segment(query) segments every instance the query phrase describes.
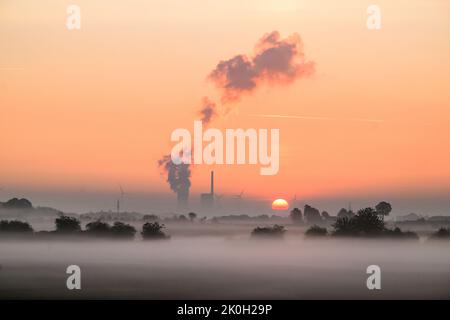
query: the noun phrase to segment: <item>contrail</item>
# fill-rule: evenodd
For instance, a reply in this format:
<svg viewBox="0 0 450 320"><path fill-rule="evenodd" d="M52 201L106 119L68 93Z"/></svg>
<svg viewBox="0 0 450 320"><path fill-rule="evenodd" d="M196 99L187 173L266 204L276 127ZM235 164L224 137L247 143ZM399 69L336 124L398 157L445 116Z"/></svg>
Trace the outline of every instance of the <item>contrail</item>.
<svg viewBox="0 0 450 320"><path fill-rule="evenodd" d="M380 123L384 122L384 120L376 119L354 118L338 118L326 117L310 116L288 115L265 114L249 114L249 116L257 117L270 118L279 118L294 119L315 120L336 121L352 121L363 122Z"/></svg>

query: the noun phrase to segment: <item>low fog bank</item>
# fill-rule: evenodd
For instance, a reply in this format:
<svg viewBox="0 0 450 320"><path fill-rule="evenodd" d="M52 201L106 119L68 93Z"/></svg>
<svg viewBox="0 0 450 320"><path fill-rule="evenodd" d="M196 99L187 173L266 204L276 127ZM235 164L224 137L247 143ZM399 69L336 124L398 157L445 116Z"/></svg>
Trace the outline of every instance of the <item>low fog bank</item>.
<svg viewBox="0 0 450 320"><path fill-rule="evenodd" d="M183 237L203 237L208 236L228 239L239 238L249 238L253 229L257 227L269 227L276 224L284 226L286 229L285 238L303 238L306 232L312 225L304 224L295 224L289 217L281 218L273 218L265 220L245 220L241 221L237 220L222 222L213 222L209 221L205 223L185 221L187 222L167 221L160 221L164 226L163 231L172 238ZM419 224L405 224L401 223L387 222L386 226L390 228L394 228L398 226L403 230L416 232L422 241L429 239L441 226L441 223L434 226ZM46 231L55 231L55 222L54 218L48 219L20 219L30 223L35 232ZM126 223L134 227L137 231L136 238L140 240L140 232L145 221L126 221ZM85 230L87 225L93 221L80 220L81 229ZM332 224L322 225L331 233L333 229ZM55 237L55 240L63 240L67 238L66 234L59 237ZM17 235L16 239L20 240L23 236ZM443 227L448 227L448 224L442 224ZM112 224L112 222L105 222Z"/></svg>
<svg viewBox="0 0 450 320"><path fill-rule="evenodd" d="M350 200L352 206L361 208L373 205L374 199L381 199L388 198L395 208L391 216L404 215L414 212L421 215L450 215L450 198L447 192L432 194L426 192L406 194L399 194L384 191L365 195L357 194L348 194L340 196L319 198L298 198L301 205L308 203L331 213L336 212L341 208L347 206ZM17 197L24 197L30 199L36 206L56 208L67 213L73 212L79 214L91 211L116 210L116 203L119 189L101 192L84 188L77 190L66 190L24 189L4 188L1 192L0 201L5 201L10 198ZM177 212L175 195L165 192L137 192L133 190L128 190L127 186L123 186L127 194L121 207L126 211L132 211L146 213L163 214L173 212ZM224 194L221 200L221 208L217 208L215 212L206 213L210 216L243 213L253 215L273 213L270 207L271 199L249 198L252 196L245 194L238 204L233 194ZM200 194L191 193L189 201L189 210L201 213ZM291 201L292 195L288 195L287 201Z"/></svg>
<svg viewBox="0 0 450 320"><path fill-rule="evenodd" d="M235 215L209 218L192 213L163 218L151 214L142 216L126 212L95 212L84 215L68 215L49 209L35 208L27 199L13 199L2 205L9 213L24 210L23 218L36 218L35 213L48 213L48 219L33 219L32 226L25 222L0 220L0 298L8 299L12 298L157 299L295 299L321 298L340 299L408 299L429 298L450 299L450 229L441 229L432 233L427 228L433 229L440 224L448 225L449 220L420 218L402 221L402 231L391 221L386 223L385 218L392 209L389 203L381 202L373 208L363 208L355 212L342 208L336 217L305 204L303 211L295 207L288 217ZM82 289L70 291L66 287L66 268L70 265L79 265L82 271ZM369 291L366 286L366 268L371 265L381 266L382 290ZM420 233L408 232L415 227L421 227Z"/></svg>
<svg viewBox="0 0 450 320"><path fill-rule="evenodd" d="M5 240L0 243L0 295L1 299L24 298L76 298L167 299L307 299L311 298L352 299L358 298L371 299L385 298L389 299L450 298L450 247L447 242L400 242L384 240L307 240L297 237L288 237L276 241L254 240L244 237L228 238L203 236L199 237L179 237L161 241L150 241L110 242L106 241L84 242L28 241L14 242ZM82 290L66 290L66 267L72 264L80 265L82 272ZM382 290L369 291L366 286L366 267L373 264L379 265L382 273Z"/></svg>

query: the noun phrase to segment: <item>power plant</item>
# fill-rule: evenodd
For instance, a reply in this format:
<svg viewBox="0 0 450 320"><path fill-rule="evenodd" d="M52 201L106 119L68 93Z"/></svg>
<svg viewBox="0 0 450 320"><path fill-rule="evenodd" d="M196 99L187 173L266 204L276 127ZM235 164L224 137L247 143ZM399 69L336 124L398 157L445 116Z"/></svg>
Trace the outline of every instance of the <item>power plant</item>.
<svg viewBox="0 0 450 320"><path fill-rule="evenodd" d="M201 207L205 209L212 209L214 206L214 171L211 171L210 178L210 193L202 193L200 198L201 202Z"/></svg>

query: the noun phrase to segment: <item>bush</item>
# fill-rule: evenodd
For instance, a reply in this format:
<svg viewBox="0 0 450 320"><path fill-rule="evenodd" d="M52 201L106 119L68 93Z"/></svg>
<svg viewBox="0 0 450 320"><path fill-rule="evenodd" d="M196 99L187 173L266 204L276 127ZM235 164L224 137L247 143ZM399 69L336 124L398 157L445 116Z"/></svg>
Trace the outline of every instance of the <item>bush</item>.
<svg viewBox="0 0 450 320"><path fill-rule="evenodd" d="M275 225L272 227L257 227L252 231L251 236L254 237L263 237L278 238L282 238L284 234L286 231L284 227L284 226L279 225Z"/></svg>
<svg viewBox="0 0 450 320"><path fill-rule="evenodd" d="M325 228L320 227L316 225L315 225L311 227L305 232L305 236L310 237L319 237L326 236L327 234L327 229Z"/></svg>
<svg viewBox="0 0 450 320"><path fill-rule="evenodd" d="M105 223L100 221L97 221L89 223L86 226L86 232L89 234L97 236L109 236L111 233L111 226L107 223Z"/></svg>
<svg viewBox="0 0 450 320"><path fill-rule="evenodd" d="M120 238L133 238L137 230L132 226L121 222L115 222L112 227L107 223L105 223L100 221L97 221L86 224L86 233L91 235L103 237Z"/></svg>
<svg viewBox="0 0 450 320"><path fill-rule="evenodd" d="M431 235L431 238L436 239L450 239L450 228L448 229L444 228L440 228L439 230Z"/></svg>
<svg viewBox="0 0 450 320"><path fill-rule="evenodd" d="M384 230L383 235L384 236L389 238L404 239L419 239L418 235L415 233L410 231L402 232L400 228L396 227L394 230L386 229Z"/></svg>
<svg viewBox="0 0 450 320"><path fill-rule="evenodd" d="M157 222L148 222L143 225L141 234L144 240L145 239L165 239L170 238L161 230L166 227L164 225Z"/></svg>
<svg viewBox="0 0 450 320"><path fill-rule="evenodd" d="M192 223L197 217L197 214L193 212L189 212L188 215L188 216Z"/></svg>
<svg viewBox="0 0 450 320"><path fill-rule="evenodd" d="M79 220L75 218L62 215L62 216L59 217L55 219L56 230L57 232L66 233L70 233L77 232L81 231L80 221Z"/></svg>
<svg viewBox="0 0 450 320"><path fill-rule="evenodd" d="M115 222L113 226L110 228L111 234L113 237L122 238L133 238L136 232L136 229L132 226L131 225L120 222Z"/></svg>
<svg viewBox="0 0 450 320"><path fill-rule="evenodd" d="M28 232L33 232L33 230L30 224L26 222L16 221L18 220L9 221L3 220L1 221L0 222L0 232L15 232L19 233Z"/></svg>

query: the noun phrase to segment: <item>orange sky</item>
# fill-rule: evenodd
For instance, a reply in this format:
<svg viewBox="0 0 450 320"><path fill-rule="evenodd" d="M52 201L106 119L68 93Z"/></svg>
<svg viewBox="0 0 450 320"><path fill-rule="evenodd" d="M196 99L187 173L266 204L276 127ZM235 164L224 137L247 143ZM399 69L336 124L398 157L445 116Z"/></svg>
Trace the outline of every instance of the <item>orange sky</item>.
<svg viewBox="0 0 450 320"><path fill-rule="evenodd" d="M170 134L176 128L191 128L203 96L219 101L219 92L205 79L220 60L228 59L237 54L251 54L255 43L266 33L277 29L284 38L297 31L302 36L306 57L316 63L316 73L312 78L299 80L288 86L264 86L236 103L232 113L211 125L218 128L280 128L280 170L277 176L259 176L259 166L215 166L219 192L238 193L242 189L256 197L289 197L294 193L307 197L326 197L350 193L367 194L381 190L390 190L397 193L420 192L448 192L450 188L450 3L442 0L377 1L382 13L382 30L370 32L366 27L366 8L373 1L244 1L122 1L73 1L82 9L82 26L80 31L68 31L65 26L65 1L3 0L0 5L0 177L1 185L22 188L77 189L81 186L96 190L113 190L119 182L131 190L141 192L171 192L156 165L157 160L171 149ZM193 168L192 191L196 193L208 190L210 167L204 165ZM255 113L333 118L328 120L254 117ZM355 121L360 118L381 120L377 123Z"/></svg>

